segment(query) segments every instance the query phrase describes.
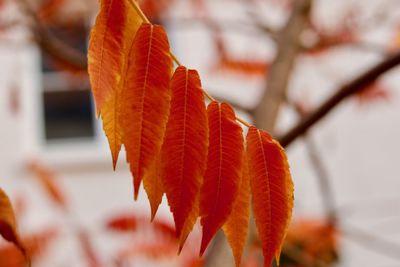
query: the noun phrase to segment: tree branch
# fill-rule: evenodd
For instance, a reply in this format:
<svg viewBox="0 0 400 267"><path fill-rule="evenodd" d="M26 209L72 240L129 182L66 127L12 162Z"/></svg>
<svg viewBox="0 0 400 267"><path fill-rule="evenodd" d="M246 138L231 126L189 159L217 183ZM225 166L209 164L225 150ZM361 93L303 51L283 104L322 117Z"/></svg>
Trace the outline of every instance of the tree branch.
<svg viewBox="0 0 400 267"><path fill-rule="evenodd" d="M273 132L281 104L283 103L286 97L286 93L291 73L297 57L301 50L301 35L308 24L312 1L310 0L298 0L300 1L295 1L292 13L286 25L277 35L277 45L278 51L274 61L271 66L268 77L267 86L261 100L255 110L255 125L259 128L272 132Z"/></svg>
<svg viewBox="0 0 400 267"><path fill-rule="evenodd" d="M35 12L30 6L26 0L19 0L18 2L21 9L32 21L31 30L38 45L45 51L55 58L56 58L72 67L77 69L87 70L87 62L86 55L71 47L64 43L54 36L45 28Z"/></svg>
<svg viewBox="0 0 400 267"><path fill-rule="evenodd" d="M360 75L357 78L341 87L336 93L324 102L313 112L305 117L295 126L285 134L278 138L279 141L283 147L287 147L298 137L306 133L308 129L318 122L341 102L348 97L361 90L373 82L383 74L400 64L400 50L397 53L386 59Z"/></svg>

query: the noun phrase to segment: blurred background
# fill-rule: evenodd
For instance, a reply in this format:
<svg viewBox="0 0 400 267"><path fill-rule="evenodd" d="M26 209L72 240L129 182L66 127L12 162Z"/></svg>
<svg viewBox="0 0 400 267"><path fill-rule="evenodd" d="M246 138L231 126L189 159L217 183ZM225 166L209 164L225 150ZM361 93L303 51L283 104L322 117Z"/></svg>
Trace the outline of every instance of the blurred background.
<svg viewBox="0 0 400 267"><path fill-rule="evenodd" d="M172 49L184 65L199 70L204 88L219 100L231 103L241 117L274 134L286 146L295 186L295 208L293 222L283 249L281 266L400 266L400 141L400 69L395 69L400 62L400 0L139 0L140 5L151 21L166 26ZM132 177L122 155L116 171L112 170L111 157L100 120L96 119L86 68L88 36L98 10L97 0L0 0L0 185L9 195L16 211L20 231L32 257L34 267L189 266L234 266L232 256L220 234L203 259L197 259L200 242L199 228L192 233L181 256L177 257L172 220L165 199L154 224L150 224L150 207L143 191L137 202L133 201ZM0 267L24 267L23 258L12 245L0 239ZM252 229L243 259L243 267L259 266L260 252L259 243Z"/></svg>

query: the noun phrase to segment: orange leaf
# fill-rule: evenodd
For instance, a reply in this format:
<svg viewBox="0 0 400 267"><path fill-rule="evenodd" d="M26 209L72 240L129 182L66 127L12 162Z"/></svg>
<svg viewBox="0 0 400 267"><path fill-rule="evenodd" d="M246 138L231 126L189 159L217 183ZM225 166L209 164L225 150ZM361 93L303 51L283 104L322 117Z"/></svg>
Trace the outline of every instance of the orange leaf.
<svg viewBox="0 0 400 267"><path fill-rule="evenodd" d="M184 67L178 67L173 76L171 82L171 89L172 93L170 113L165 135L164 143L162 149L162 174L164 186L170 208L173 214L176 229L176 233L180 240L181 249L198 216L198 203L200 186L202 182L206 164L206 160L208 141L208 131L207 116L200 79L196 70L189 70Z"/></svg>
<svg viewBox="0 0 400 267"><path fill-rule="evenodd" d="M96 105L96 111L98 116L104 104L116 89L121 78L121 73L125 58L124 57L125 53L142 21L142 19L135 13L136 11L130 5L128 0L108 1L110 0L100 0L100 12L97 17L91 32L88 53L88 69L93 93Z"/></svg>
<svg viewBox="0 0 400 267"><path fill-rule="evenodd" d="M389 101L391 96L389 88L383 84L378 82L373 82L373 83L367 86L361 90L357 92L356 92L355 96L360 104L366 104L374 102L381 101L379 100Z"/></svg>
<svg viewBox="0 0 400 267"><path fill-rule="evenodd" d="M138 222L136 217L129 215L121 215L123 216L119 216L111 218L106 224L106 228L110 230L125 232L126 231L136 231Z"/></svg>
<svg viewBox="0 0 400 267"><path fill-rule="evenodd" d="M292 223L289 228L285 241L284 246L295 246L301 248L301 251L305 253L310 261L314 262L319 261L328 264L334 262L336 258L338 246L338 239L339 235L338 230L333 224L326 220L307 218L303 218Z"/></svg>
<svg viewBox="0 0 400 267"><path fill-rule="evenodd" d="M51 199L58 205L62 208L66 208L67 206L66 200L64 195L61 190L59 185L56 182L56 177L53 171L46 167L34 162L32 162L28 167L31 172L33 173L40 183L43 188Z"/></svg>
<svg viewBox="0 0 400 267"><path fill-rule="evenodd" d="M132 8L127 0L111 1L106 4L101 0L101 9L91 33L88 55L89 63L89 71L93 94L95 98L97 114L101 113L103 121L103 128L107 137L112 155L113 167L115 170L119 152L121 148L123 135L123 129L121 123L121 92L125 83L129 58L127 56L132 45L133 40L142 20Z"/></svg>
<svg viewBox="0 0 400 267"><path fill-rule="evenodd" d="M34 261L46 253L51 241L56 237L57 233L56 229L47 227L45 230L31 234L28 236L23 238L23 242L26 248L28 254ZM15 246L10 243L0 245L0 267L26 267L26 260L19 250Z"/></svg>
<svg viewBox="0 0 400 267"><path fill-rule="evenodd" d="M240 182L238 195L235 202L231 213L228 219L224 225L223 230L227 238L234 255L236 264L237 267L240 266L242 256L244 247L246 242L248 231L249 218L250 208L250 184L248 170L247 160L244 155L244 161L241 178Z"/></svg>
<svg viewBox="0 0 400 267"><path fill-rule="evenodd" d="M20 239L17 229L16 220L14 212L10 201L8 197L4 191L0 187L0 235L6 240L15 244L22 253L27 257L26 251Z"/></svg>
<svg viewBox="0 0 400 267"><path fill-rule="evenodd" d="M236 117L232 108L226 103L219 104L218 102L214 101L208 105L209 141L207 167L204 178L204 182L201 189L200 198L200 207L201 223L203 227L203 234L200 253L202 255L212 238L218 230L223 225L230 215L237 193L242 171L243 147L243 135L241 126L236 121Z"/></svg>
<svg viewBox="0 0 400 267"><path fill-rule="evenodd" d="M264 259L264 266L270 266L275 255L278 264L282 245L291 217L293 205L293 185L286 156L283 149L277 141L273 140L269 134L256 128L251 125L247 137L247 153L253 205L253 210L257 228L262 244Z"/></svg>
<svg viewBox="0 0 400 267"><path fill-rule="evenodd" d="M145 173L143 178L144 188L147 194L150 203L151 209L151 221L153 221L157 212L159 206L161 202L164 193L164 189L161 174L161 157L159 153L156 158L146 173Z"/></svg>
<svg viewBox="0 0 400 267"><path fill-rule="evenodd" d="M126 81L123 87L122 97L123 103L124 113L121 119L123 127L124 139L127 155L127 159L130 164L130 168L134 178L134 182L135 200L137 198L141 180L159 152L162 144L165 128L168 118L170 95L169 83L172 69L172 60L169 54L169 45L166 33L162 26L147 24L143 24L138 31L129 54L129 60L126 75Z"/></svg>
<svg viewBox="0 0 400 267"><path fill-rule="evenodd" d="M265 61L246 59L236 59L228 57L225 57L220 59L216 66L216 70L226 71L230 71L234 73L241 74L249 76L253 76L264 77L269 69L270 65L269 61Z"/></svg>

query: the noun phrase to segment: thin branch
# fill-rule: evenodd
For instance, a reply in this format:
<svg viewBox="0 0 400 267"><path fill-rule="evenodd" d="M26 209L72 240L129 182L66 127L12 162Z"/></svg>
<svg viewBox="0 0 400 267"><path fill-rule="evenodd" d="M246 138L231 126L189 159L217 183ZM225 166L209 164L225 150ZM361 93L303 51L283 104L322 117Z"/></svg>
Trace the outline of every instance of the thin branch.
<svg viewBox="0 0 400 267"><path fill-rule="evenodd" d="M150 23L149 19L146 16L140 8L137 2L133 0L129 0L129 2L136 11L138 14L142 19L144 21L147 23ZM178 66L182 66L182 65L176 56L172 51L169 51L170 55L175 62ZM211 101L215 101L215 99L203 88L201 88L204 95ZM244 120L239 117L236 117L236 120L242 124L247 127L248 127L252 126Z"/></svg>
<svg viewBox="0 0 400 267"><path fill-rule="evenodd" d="M312 166L316 173L322 201L328 220L332 225L336 225L338 217L338 214L335 202L334 195L327 168L322 160L316 144L311 136L306 134L303 137L304 143L305 141L306 150ZM289 99L286 99L287 103L301 116L301 118L305 117L307 113L304 108L301 107L301 105L289 101Z"/></svg>
<svg viewBox="0 0 400 267"><path fill-rule="evenodd" d="M372 234L368 231L366 231L357 227L349 225L348 223L345 224L341 223L341 229L343 233L343 236L355 242L360 246L377 253L395 259L399 261L400 259L400 244L383 239L377 235Z"/></svg>
<svg viewBox="0 0 400 267"><path fill-rule="evenodd" d="M218 25L219 28L223 30L249 36L254 36L252 37L260 38L260 33L264 33L264 30L249 23L245 21L231 20L226 19L222 20L218 19L219 20L212 20L213 25ZM209 28L214 27L210 23L209 19L201 18L163 18L162 22L164 22L169 26L175 29L181 29L188 28L189 30L196 26L199 27L204 27Z"/></svg>
<svg viewBox="0 0 400 267"><path fill-rule="evenodd" d="M86 55L71 47L66 44L51 34L42 24L40 20L35 12L26 0L19 0L18 2L21 9L28 17L32 19L33 23L31 27L35 40L41 48L52 56L59 59L63 62L67 63L74 68L78 69L87 70L87 64Z"/></svg>
<svg viewBox="0 0 400 267"><path fill-rule="evenodd" d="M285 26L277 34L277 54L272 64L268 73L268 80L263 95L260 99L260 101L255 110L255 122L257 127L273 133L274 128L281 106L285 99L291 73L298 55L301 51L301 35L308 24L312 4L312 0L300 0L294 2L293 10Z"/></svg>
<svg viewBox="0 0 400 267"><path fill-rule="evenodd" d="M337 217L336 207L334 199L334 195L333 191L327 170L327 169L318 154L318 150L316 145L314 141L311 137L307 135L304 139L308 156L313 167L316 173L320 190L322 201L325 211L327 214L328 220L331 224L335 225L338 218Z"/></svg>
<svg viewBox="0 0 400 267"><path fill-rule="evenodd" d="M304 134L313 126L328 114L333 109L346 98L361 90L385 73L400 64L400 50L397 53L379 63L339 89L336 93L321 104L318 108L303 119L295 126L285 134L278 138L279 141L283 147L288 147L295 139Z"/></svg>

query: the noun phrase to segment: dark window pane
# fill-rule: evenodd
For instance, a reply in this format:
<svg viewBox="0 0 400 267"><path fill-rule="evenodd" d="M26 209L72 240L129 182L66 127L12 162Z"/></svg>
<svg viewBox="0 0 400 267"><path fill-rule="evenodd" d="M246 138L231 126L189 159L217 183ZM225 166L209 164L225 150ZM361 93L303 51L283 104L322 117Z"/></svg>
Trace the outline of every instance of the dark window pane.
<svg viewBox="0 0 400 267"><path fill-rule="evenodd" d="M46 140L73 138L94 138L94 128L92 104L89 90L78 90L72 91L68 90L66 91L48 91L44 92L44 102L45 132Z"/></svg>

